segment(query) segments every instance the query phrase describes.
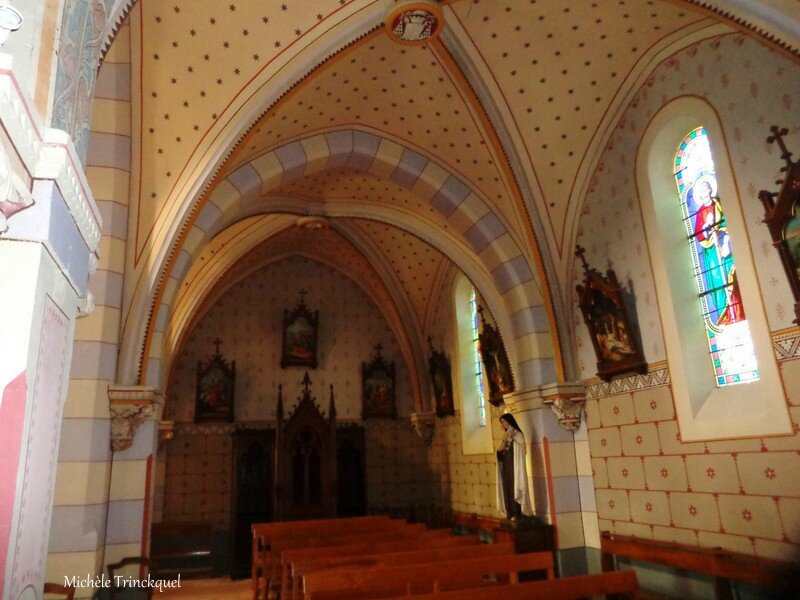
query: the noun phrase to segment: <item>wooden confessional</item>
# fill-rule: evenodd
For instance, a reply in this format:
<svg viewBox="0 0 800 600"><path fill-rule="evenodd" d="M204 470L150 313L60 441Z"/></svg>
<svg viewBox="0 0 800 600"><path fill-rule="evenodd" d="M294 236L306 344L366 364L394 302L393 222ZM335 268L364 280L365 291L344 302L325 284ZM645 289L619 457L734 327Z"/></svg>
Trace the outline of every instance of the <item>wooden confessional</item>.
<svg viewBox="0 0 800 600"><path fill-rule="evenodd" d="M307 372L302 382L303 389L297 405L288 419L284 420L282 393L280 385L277 411L276 444L278 451L276 466L275 520L290 520L331 517L336 516L336 411L332 385L327 419L323 416L309 388L311 381Z"/></svg>
<svg viewBox="0 0 800 600"><path fill-rule="evenodd" d="M297 405L288 417L284 418L282 387L280 385L275 427L240 429L233 434L233 488L231 512L231 576L249 576L251 533L251 523L275 521L362 515L366 513L365 428L351 423L337 428L335 401L331 385L328 413L324 416L310 390L311 381L307 372L302 383L302 392Z"/></svg>

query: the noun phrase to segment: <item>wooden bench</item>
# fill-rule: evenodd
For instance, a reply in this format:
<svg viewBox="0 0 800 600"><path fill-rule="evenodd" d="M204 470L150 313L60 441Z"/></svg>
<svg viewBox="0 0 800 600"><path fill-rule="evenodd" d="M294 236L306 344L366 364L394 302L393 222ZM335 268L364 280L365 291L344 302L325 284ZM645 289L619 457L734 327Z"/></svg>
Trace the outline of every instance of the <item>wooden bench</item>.
<svg viewBox="0 0 800 600"><path fill-rule="evenodd" d="M428 535L424 525L412 525L404 524L404 527L391 528L387 530L367 533L343 534L339 533L326 536L304 537L293 536L288 538L274 538L270 546L268 562L268 586L277 585L280 581L282 571L281 558L281 553L287 550L298 549L327 548L330 554L332 547L346 545L352 543L375 543L389 539L398 541L409 540L420 540Z"/></svg>
<svg viewBox="0 0 800 600"><path fill-rule="evenodd" d="M310 561L292 563L293 583L290 596L281 596L285 598L302 598L304 589L303 582L304 578L311 573L333 569L366 569L412 565L423 565L429 563L441 563L514 554L512 543L498 544L479 544L476 537L466 539L475 543L429 548L420 548L390 552L379 552L354 556L338 556ZM453 541L459 541L454 536Z"/></svg>
<svg viewBox="0 0 800 600"><path fill-rule="evenodd" d="M213 569L212 560L212 524L204 522L168 522L164 523L154 523L152 527L151 558L159 564L159 575L165 577L181 574L183 578L192 577L207 577L211 575Z"/></svg>
<svg viewBox="0 0 800 600"><path fill-rule="evenodd" d="M355 517L332 519L320 519L297 521L288 521L252 524L251 592L253 600L258 600L260 591L264 590L262 600L268 597L266 593L269 588L267 580L270 574L271 566L269 550L273 540L288 536L298 536L319 535L365 531L374 531L380 529L392 529L406 524L401 521L395 521L383 515L365 517Z"/></svg>
<svg viewBox="0 0 800 600"><path fill-rule="evenodd" d="M369 542L357 541L353 538L343 545L336 546L333 554L330 547L321 547L288 549L281 551L280 561L282 571L281 580L282 598L286 598L290 581L294 585L293 594L297 594L299 576L310 570L336 567L348 564L370 555L443 548L454 548L477 545L479 541L476 536L454 536L450 530L429 530L409 539L384 539Z"/></svg>
<svg viewBox="0 0 800 600"><path fill-rule="evenodd" d="M504 600L576 600L604 595L608 597L612 595L616 598L623 597L633 600L638 596L638 584L635 571L620 571L595 575L589 575L497 586L491 588L492 597ZM414 600L487 600L487 588L462 589L414 596Z"/></svg>
<svg viewBox="0 0 800 600"><path fill-rule="evenodd" d="M306 600L353 600L358 598L382 597L403 594L438 592L445 588L457 589L483 586L500 583L505 579L512 583L518 583L518 574L522 571L545 571L548 579L553 579L553 560L551 552L524 554L511 554L471 559L363 569L340 568L307 573L303 579Z"/></svg>
<svg viewBox="0 0 800 600"><path fill-rule="evenodd" d="M800 579L800 570L797 565L790 565L773 561L766 561L750 556L727 551L720 548L705 548L618 535L605 531L601 533L601 565L604 572L616 570L614 556L623 556L634 560L660 564L679 569L710 575L714 600L733 600L734 596L731 581L735 580L759 587L771 589L781 594L790 594L798 591Z"/></svg>

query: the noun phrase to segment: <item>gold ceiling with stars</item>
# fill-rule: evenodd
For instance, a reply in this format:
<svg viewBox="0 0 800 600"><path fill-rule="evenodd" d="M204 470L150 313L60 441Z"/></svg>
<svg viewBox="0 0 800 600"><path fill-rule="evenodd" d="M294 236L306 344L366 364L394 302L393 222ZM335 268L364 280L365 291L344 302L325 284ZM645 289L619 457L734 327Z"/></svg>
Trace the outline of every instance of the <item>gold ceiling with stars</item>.
<svg viewBox="0 0 800 600"><path fill-rule="evenodd" d="M619 114L648 73L668 53L720 31L721 24L683 2L660 0L455 0L440 2L447 25L438 40L417 46L392 42L382 25L388 3L375 0L140 0L131 11L132 131L129 268L138 275L127 302L149 304L159 297L140 282L166 279L170 257L180 252L187 226L225 177L287 144L339 130L361 131L392 141L434 163L469 187L513 240L535 274L538 289L563 285L574 239L577 213L600 150L610 135ZM281 181L266 197L288 197L318 206L344 201L398 207L448 232L454 223L433 209L429 200L389 180L343 166ZM432 245L389 225L360 221L346 226L384 254L421 322L428 309L430 282L447 258Z"/></svg>

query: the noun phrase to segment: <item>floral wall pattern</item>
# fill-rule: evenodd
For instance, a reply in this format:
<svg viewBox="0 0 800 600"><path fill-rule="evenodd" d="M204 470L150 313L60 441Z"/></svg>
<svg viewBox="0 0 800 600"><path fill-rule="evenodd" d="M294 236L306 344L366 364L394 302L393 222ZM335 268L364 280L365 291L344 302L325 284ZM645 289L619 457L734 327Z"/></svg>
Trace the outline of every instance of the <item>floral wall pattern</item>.
<svg viewBox="0 0 800 600"><path fill-rule="evenodd" d="M587 258L598 269L614 268L619 278L635 295L635 308L651 373L600 384L594 378L595 356L576 303L574 310L576 344L582 377L590 382L586 412L599 528L625 534L702 546L717 546L762 557L796 560L800 549L800 493L796 487L800 472L800 362L795 353L785 351L798 337L792 323L790 291L766 227L762 224L763 210L756 197L759 189L773 189L781 162L777 151L764 142L775 119L795 134L800 130L800 68L741 34L731 34L699 43L669 58L652 73L625 112L603 154L581 214L577 241L587 248ZM635 165L638 142L652 116L671 99L685 95L706 97L719 114L747 226L750 246L755 262L795 432L789 436L708 442L681 443L667 368L657 363L667 359L636 188ZM577 265L573 274L573 286L583 278Z"/></svg>
<svg viewBox="0 0 800 600"><path fill-rule="evenodd" d="M64 8L53 104L52 126L67 131L72 137L78 156L84 161L88 143L93 92L104 29L106 25L107 15L114 0L68 0Z"/></svg>

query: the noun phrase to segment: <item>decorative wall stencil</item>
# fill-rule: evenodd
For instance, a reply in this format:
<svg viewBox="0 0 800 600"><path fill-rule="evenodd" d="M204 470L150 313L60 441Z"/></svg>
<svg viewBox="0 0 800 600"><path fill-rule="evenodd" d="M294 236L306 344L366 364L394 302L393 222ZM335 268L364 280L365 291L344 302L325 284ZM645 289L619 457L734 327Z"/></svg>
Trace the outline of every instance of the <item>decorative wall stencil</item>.
<svg viewBox="0 0 800 600"><path fill-rule="evenodd" d="M800 325L800 162L791 160L791 154L782 138L789 133L789 129L772 126L773 135L767 138L768 144L777 143L782 152L781 157L787 164L779 170L785 174L785 179L776 181L781 187L780 192L774 193L763 190L758 193L765 210L764 221L769 229L773 242L773 246L777 249L794 297L795 324Z"/></svg>
<svg viewBox="0 0 800 600"><path fill-rule="evenodd" d="M113 0L70 0L64 8L59 47L59 57L53 105L53 127L65 130L71 135L78 155L83 162L88 143L93 90L103 33L106 23L107 5Z"/></svg>
<svg viewBox="0 0 800 600"><path fill-rule="evenodd" d="M382 345L378 343L375 347L375 356L370 363L362 363L362 396L363 418L378 417L396 419L395 390L395 367L394 362L389 362L381 355Z"/></svg>
<svg viewBox="0 0 800 600"><path fill-rule="evenodd" d="M236 370L236 361L229 362L221 355L219 347L222 341L218 338L213 341L216 346L215 354L206 362L198 361L197 366L197 396L195 412L195 422L212 421L233 421L234 413L234 401Z"/></svg>
<svg viewBox="0 0 800 600"><path fill-rule="evenodd" d="M515 384L508 357L502 338L498 330L484 318L483 307L479 307L478 309L482 323L481 331L479 335L479 344L481 357L489 386L489 402L495 406L500 405L503 401L503 395L515 391Z"/></svg>
<svg viewBox="0 0 800 600"><path fill-rule="evenodd" d="M430 349L429 364L429 369L433 390L436 415L441 417L455 414L451 369L451 364L448 356L442 351L435 350L432 344L432 339L429 335L428 340Z"/></svg>
<svg viewBox="0 0 800 600"><path fill-rule="evenodd" d="M597 358L598 377L608 382L612 376L633 371L643 373L647 371L647 364L636 338L636 333L629 318L620 287L615 272L610 268L604 277L595 268L590 268L585 258L585 249L578 245L575 253L582 261L584 272L584 284L576 286L580 307L594 347Z"/></svg>
<svg viewBox="0 0 800 600"><path fill-rule="evenodd" d="M281 369L290 366L298 366L309 367L313 369L317 368L317 344L319 317L319 310L312 312L306 305L304 299L307 293L306 289L301 289L299 303L290 313L289 309L284 310L283 323L283 349L281 359Z"/></svg>
<svg viewBox="0 0 800 600"><path fill-rule="evenodd" d="M294 256L271 264L244 278L217 301L189 334L176 361L169 387L169 406L166 418L176 420L176 425L193 422L196 402L196 368L198 360L207 360L212 341L221 332L225 332L226 344L235 344L237 371L235 420L242 422L268 422L274 419L278 382L284 382L285 399L292 399L300 394L299 377L289 375L298 369L282 370L280 364L282 349L282 312L297 303L297 292L301 287L308 290L307 300L324 315L324 335L318 339L318 367L313 373L315 384L326 387L333 383L337 391L337 408L340 419L359 420L362 412L360 367L364 358L372 355L375 339L383 342L385 355L396 357L403 354L388 322L361 286L341 272L307 257ZM405 360L396 360L396 396L398 415L408 415L412 410L413 391Z"/></svg>

